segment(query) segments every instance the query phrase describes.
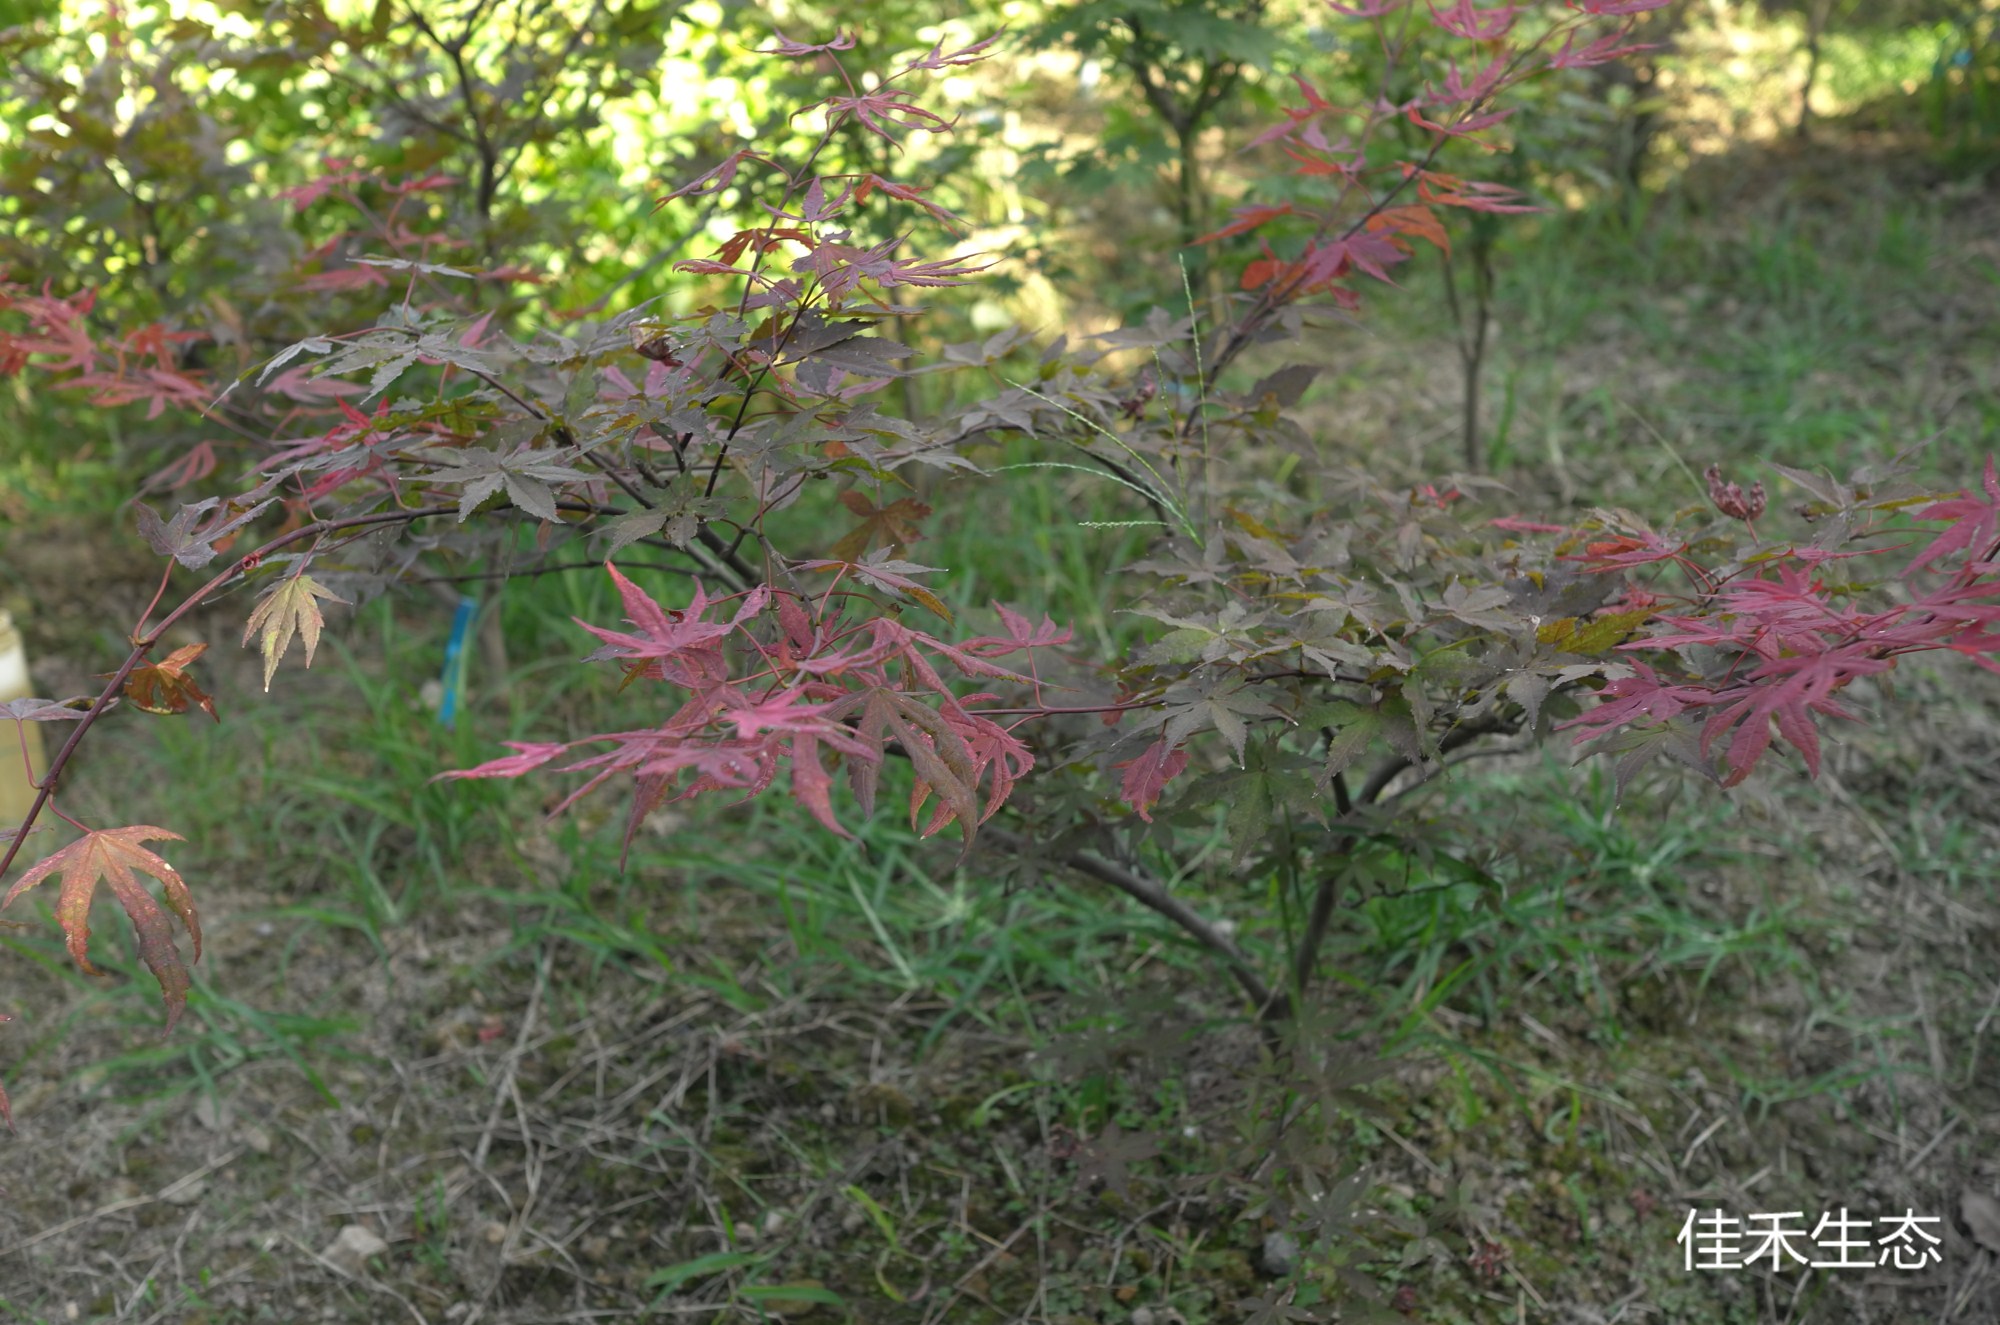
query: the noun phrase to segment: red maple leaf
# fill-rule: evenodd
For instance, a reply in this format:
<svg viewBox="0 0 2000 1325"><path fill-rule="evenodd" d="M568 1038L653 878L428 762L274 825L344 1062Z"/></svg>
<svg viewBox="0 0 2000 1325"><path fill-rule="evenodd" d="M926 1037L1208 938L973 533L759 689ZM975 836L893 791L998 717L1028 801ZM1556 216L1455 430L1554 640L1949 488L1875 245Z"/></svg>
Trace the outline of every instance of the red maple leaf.
<svg viewBox="0 0 2000 1325"><path fill-rule="evenodd" d="M1250 232L1278 217L1292 214L1294 210L1291 204L1270 205L1258 204L1237 208L1234 213L1235 219L1221 228L1199 238L1194 242L1204 244Z"/></svg>
<svg viewBox="0 0 2000 1325"><path fill-rule="evenodd" d="M1120 797L1137 812L1142 820L1151 822L1150 809L1159 799L1165 784L1185 769L1190 756L1184 748L1169 746L1165 740L1155 742L1135 758L1112 766L1125 771Z"/></svg>
<svg viewBox="0 0 2000 1325"><path fill-rule="evenodd" d="M469 769L450 770L437 775L433 780L502 777L519 777L561 756L571 748L570 743L545 743L506 741L501 743L517 752L512 755L499 757Z"/></svg>
<svg viewBox="0 0 2000 1325"><path fill-rule="evenodd" d="M1548 67L1552 69L1590 68L1655 48L1656 43L1638 43L1622 46L1618 44L1631 30L1627 27L1600 36L1579 48L1576 44L1577 32L1566 36L1563 45L1550 60Z"/></svg>
<svg viewBox="0 0 2000 1325"><path fill-rule="evenodd" d="M637 673L696 687L720 665L715 645L748 618L760 611L769 598L768 588L760 587L749 594L733 620L716 622L702 620L711 603L697 578L692 599L687 609L668 611L607 561L606 566L618 590L629 623L639 628L640 635L607 630L577 619L577 624L605 643L586 660L623 659L640 661Z"/></svg>
<svg viewBox="0 0 2000 1325"><path fill-rule="evenodd" d="M1669 720L1690 709L1707 707L1717 702L1717 693L1708 686L1677 684L1664 680L1644 661L1631 662L1635 675L1613 679L1598 692L1599 702L1587 713L1559 724L1557 730L1575 727L1606 729L1626 725L1642 717ZM1580 742L1601 735L1601 730L1587 730L1576 740Z"/></svg>
<svg viewBox="0 0 2000 1325"><path fill-rule="evenodd" d="M982 657L1002 656L1020 650L1061 645L1071 642L1074 636L1072 628L1058 628L1046 614L1039 626L1033 625L1028 618L997 602L992 604L1002 621L1007 636L981 636L964 642L959 647L963 652Z"/></svg>
<svg viewBox="0 0 2000 1325"><path fill-rule="evenodd" d="M161 715L177 715L186 712L192 703L218 722L219 718L212 697L203 692L185 670L209 647L204 642L182 647L160 662L141 665L130 673L124 685L124 694L137 707L146 712Z"/></svg>
<svg viewBox="0 0 2000 1325"><path fill-rule="evenodd" d="M141 368L134 373L112 372L88 373L69 380L68 386L93 388L91 403L107 407L115 407L143 400L148 402L147 419L159 418L169 403L184 405L199 410L207 403L207 390L201 383L169 368Z"/></svg>
<svg viewBox="0 0 2000 1325"><path fill-rule="evenodd" d="M1729 770L1723 785L1734 785L1744 780L1771 742L1770 721L1774 719L1780 735L1802 754L1810 774L1816 777L1820 767L1820 747L1813 712L1849 719L1854 717L1831 697L1855 677L1882 672L1892 667L1894 661L1874 655L1874 645L1859 642L1820 653L1767 660L1748 676L1731 704L1711 717L1702 734L1705 752L1719 733L1738 726L1726 759Z"/></svg>
<svg viewBox="0 0 2000 1325"><path fill-rule="evenodd" d="M895 129L913 129L936 133L950 131L954 126L954 122L899 98L895 92L879 90L849 97L833 97L826 101L830 119L836 122L852 118L868 131L888 142L896 145Z"/></svg>
<svg viewBox="0 0 2000 1325"><path fill-rule="evenodd" d="M1936 502L1915 513L1917 519L1948 520L1953 522L1912 561L1904 573L1908 575L1951 553L1963 550L1985 549L1983 559L1992 557L1992 550L2000 539L2000 475L1996 474L1994 458L1989 455L1982 478L1985 500L1968 495Z"/></svg>
<svg viewBox="0 0 2000 1325"><path fill-rule="evenodd" d="M1449 10L1440 11L1434 3L1430 7L1434 20L1440 27L1454 35L1475 41L1493 41L1504 37L1511 28L1520 10L1518 6L1505 5L1490 9L1475 8L1469 0L1458 0Z"/></svg>
<svg viewBox="0 0 2000 1325"><path fill-rule="evenodd" d="M139 844L153 839L182 840L180 835L158 827L138 825L106 830L87 830L79 840L32 865L0 901L2 909L58 871L63 875L54 914L65 933L68 950L81 970L93 975L103 974L88 960L89 912L100 879L107 884L135 927L140 955L161 986L169 1033L184 1009L191 981L174 942L174 927L167 910L178 916L193 942L194 960L200 960L202 938L194 904L184 880L163 858ZM165 908L137 881L135 870L155 876L161 882Z"/></svg>
<svg viewBox="0 0 2000 1325"><path fill-rule="evenodd" d="M821 43L804 43L787 38L782 32L774 29L778 44L773 47L761 49L756 53L798 57L833 51L843 51L853 49L856 39L850 34L837 34L829 41Z"/></svg>

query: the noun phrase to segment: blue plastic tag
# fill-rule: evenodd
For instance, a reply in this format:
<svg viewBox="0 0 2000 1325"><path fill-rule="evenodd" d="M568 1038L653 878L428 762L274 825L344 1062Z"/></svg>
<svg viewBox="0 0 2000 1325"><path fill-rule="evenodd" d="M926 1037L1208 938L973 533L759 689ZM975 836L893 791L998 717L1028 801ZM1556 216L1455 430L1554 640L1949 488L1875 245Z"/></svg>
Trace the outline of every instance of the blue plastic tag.
<svg viewBox="0 0 2000 1325"><path fill-rule="evenodd" d="M439 721L448 728L455 727L456 708L463 688L467 667L464 645L478 608L477 599L462 595L456 610L451 633L447 644L441 681L443 689L438 715Z"/></svg>

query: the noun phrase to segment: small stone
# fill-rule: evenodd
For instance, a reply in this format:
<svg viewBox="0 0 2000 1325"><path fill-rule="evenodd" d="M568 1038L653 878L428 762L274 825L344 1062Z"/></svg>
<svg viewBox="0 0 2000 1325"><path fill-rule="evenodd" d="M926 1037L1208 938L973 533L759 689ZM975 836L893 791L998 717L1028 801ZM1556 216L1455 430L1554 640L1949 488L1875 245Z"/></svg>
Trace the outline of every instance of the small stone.
<svg viewBox="0 0 2000 1325"><path fill-rule="evenodd" d="M267 1155L272 1152L274 1143L271 1134L262 1126L249 1122L243 1122L238 1125L237 1134L244 1145L256 1154Z"/></svg>
<svg viewBox="0 0 2000 1325"><path fill-rule="evenodd" d="M1130 1325L1155 1325L1156 1318L1154 1313L1148 1306L1141 1306L1134 1309L1130 1317Z"/></svg>
<svg viewBox="0 0 2000 1325"><path fill-rule="evenodd" d="M1260 1249L1259 1270L1269 1277L1278 1278L1289 1275L1296 1268L1300 1252L1298 1241L1289 1234L1280 1231L1267 1234Z"/></svg>
<svg viewBox="0 0 2000 1325"><path fill-rule="evenodd" d="M1967 1187L1961 1193L1960 1214L1965 1229L1978 1245L1990 1252L2000 1253L2000 1202L1980 1191Z"/></svg>
<svg viewBox="0 0 2000 1325"><path fill-rule="evenodd" d="M229 1124L232 1114L229 1105L212 1094L205 1094L196 1101L192 1111L196 1122L206 1130L213 1132L224 1130Z"/></svg>
<svg viewBox="0 0 2000 1325"><path fill-rule="evenodd" d="M496 1246L504 1242L507 1236L507 1226L499 1221L490 1221L481 1228L481 1236L487 1243Z"/></svg>
<svg viewBox="0 0 2000 1325"><path fill-rule="evenodd" d="M199 1202L208 1189L207 1179L197 1179L193 1181L179 1183L162 1193L160 1199L171 1205L185 1207Z"/></svg>
<svg viewBox="0 0 2000 1325"><path fill-rule="evenodd" d="M320 1254L323 1260L351 1274L359 1276L365 1273L367 1259L386 1253L389 1245L370 1229L358 1224L351 1224L341 1228L333 1241Z"/></svg>
<svg viewBox="0 0 2000 1325"><path fill-rule="evenodd" d="M786 1219L785 1213L775 1208L766 1212L761 1223L761 1234L767 1238L776 1236L785 1227Z"/></svg>

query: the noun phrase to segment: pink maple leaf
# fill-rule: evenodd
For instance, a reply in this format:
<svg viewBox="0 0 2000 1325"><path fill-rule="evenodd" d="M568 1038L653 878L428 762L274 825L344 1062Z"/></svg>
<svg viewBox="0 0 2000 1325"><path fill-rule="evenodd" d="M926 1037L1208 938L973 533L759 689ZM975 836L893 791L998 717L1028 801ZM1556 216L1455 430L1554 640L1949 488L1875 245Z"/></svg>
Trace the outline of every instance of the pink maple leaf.
<svg viewBox="0 0 2000 1325"><path fill-rule="evenodd" d="M948 53L944 51L942 43L935 45L930 52L907 65L896 76L919 71L933 71L948 67L970 65L986 58L987 50L996 43L1003 34L997 31L988 37Z"/></svg>
<svg viewBox="0 0 2000 1325"><path fill-rule="evenodd" d="M577 620L577 624L605 642L587 661L611 659L643 660L652 665L687 659L688 655L713 652L712 646L764 606L770 593L763 585L751 593L732 620L724 622L704 621L703 617L711 605L698 578L688 608L675 611L666 610L607 561L606 566L619 593L629 623L638 628L641 634L616 632ZM687 683L708 669L704 666L693 673L679 672L668 678ZM654 675L668 675L655 667Z"/></svg>
<svg viewBox="0 0 2000 1325"><path fill-rule="evenodd" d="M1996 541L2000 541L2000 474L1996 474L1994 458L1989 454L1982 479L1985 500L1968 495L1936 502L1915 513L1916 518L1927 520L1948 520L1953 522L1910 563L1903 574L1908 575L1947 555L1964 550L1985 549L1979 560L1990 560Z"/></svg>
<svg viewBox="0 0 2000 1325"><path fill-rule="evenodd" d="M1622 46L1618 44L1629 32L1629 28L1622 28L1616 31L1602 35L1582 47L1575 44L1579 34L1573 32L1567 35L1562 46L1549 61L1548 67L1552 69L1572 69L1594 67L1631 55L1656 48L1657 43L1639 43Z"/></svg>
<svg viewBox="0 0 2000 1325"><path fill-rule="evenodd" d="M517 752L512 755L496 758L469 769L450 770L437 775L432 781L477 778L511 778L521 776L558 758L571 748L568 743L542 743L505 741L504 745Z"/></svg>
<svg viewBox="0 0 2000 1325"><path fill-rule="evenodd" d="M1455 35L1474 41L1495 41L1506 35L1521 10L1520 6L1504 5L1489 9L1476 8L1469 0L1458 0L1449 10L1440 11L1435 4L1430 4L1430 11L1439 27Z"/></svg>
<svg viewBox="0 0 2000 1325"><path fill-rule="evenodd" d="M1135 758L1112 766L1125 771L1120 797L1134 809L1142 820L1151 822L1150 808L1159 800L1165 785L1184 770L1189 760L1188 752L1182 747L1172 747L1163 739L1155 742Z"/></svg>
<svg viewBox="0 0 2000 1325"><path fill-rule="evenodd" d="M1585 13L1608 16L1624 16L1661 9L1672 0L1570 0L1570 7L1580 9Z"/></svg>
<svg viewBox="0 0 2000 1325"><path fill-rule="evenodd" d="M1707 707L1717 702L1718 696L1707 686L1675 684L1664 680L1644 661L1631 662L1635 674L1612 679L1598 694L1598 703L1589 711L1558 725L1558 730L1580 727L1588 729L1575 739L1581 743L1604 733L1600 730L1625 726L1642 716L1664 721L1691 709Z"/></svg>
<svg viewBox="0 0 2000 1325"><path fill-rule="evenodd" d="M1001 618L1007 636L983 636L966 641L959 646L966 653L983 657L1003 656L1020 650L1061 645L1071 642L1074 636L1072 628L1058 628L1046 614L1040 626L1034 626L1028 618L995 601L992 605Z"/></svg>
<svg viewBox="0 0 2000 1325"><path fill-rule="evenodd" d="M798 42L786 37L782 31L773 30L779 44L773 47L760 49L757 54L771 54L789 57L800 57L834 51L844 51L854 48L856 40L851 34L838 34L828 42L816 43Z"/></svg>
<svg viewBox="0 0 2000 1325"><path fill-rule="evenodd" d="M1882 672L1893 666L1891 659L1875 656L1875 647L1864 642L1815 654L1768 659L1748 676L1732 702L1709 718L1701 739L1704 752L1719 734L1737 725L1726 760L1730 771L1723 784L1736 785L1747 776L1770 743L1772 719L1785 740L1802 754L1810 774L1816 777L1820 766L1820 747L1813 712L1849 719L1854 716L1832 699L1832 695L1855 677Z"/></svg>

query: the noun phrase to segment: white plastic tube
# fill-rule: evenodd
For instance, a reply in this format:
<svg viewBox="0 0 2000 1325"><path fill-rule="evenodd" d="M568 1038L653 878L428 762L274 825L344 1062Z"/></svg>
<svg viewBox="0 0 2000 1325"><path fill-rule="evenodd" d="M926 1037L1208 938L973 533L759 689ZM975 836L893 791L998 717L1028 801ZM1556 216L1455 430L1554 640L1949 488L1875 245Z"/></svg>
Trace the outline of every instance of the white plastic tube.
<svg viewBox="0 0 2000 1325"><path fill-rule="evenodd" d="M16 827L26 815L36 795L34 781L39 779L47 763L39 723L22 723L0 718L0 832ZM22 638L9 613L0 609L0 703L30 696L32 690ZM24 736L29 762L25 766L21 753Z"/></svg>

